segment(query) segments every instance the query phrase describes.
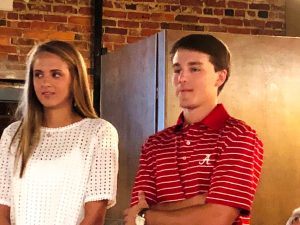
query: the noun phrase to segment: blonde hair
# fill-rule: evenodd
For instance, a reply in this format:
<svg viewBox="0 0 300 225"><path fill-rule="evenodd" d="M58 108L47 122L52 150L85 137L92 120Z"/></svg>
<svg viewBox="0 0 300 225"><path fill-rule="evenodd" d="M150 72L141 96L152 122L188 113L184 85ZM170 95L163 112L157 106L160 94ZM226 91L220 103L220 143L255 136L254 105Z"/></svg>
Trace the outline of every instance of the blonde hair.
<svg viewBox="0 0 300 225"><path fill-rule="evenodd" d="M72 79L72 86L71 90L73 97L73 111L85 118L97 118L97 115L93 107L90 88L89 87L88 77L86 67L82 56L78 50L70 44L62 41L49 41L35 46L30 52L27 59L26 78L23 95L16 112L16 116L21 122L12 140L11 145L16 139L17 134L20 137L16 154L16 164L21 160L20 171L20 177L23 176L27 163L32 153L40 138L40 129L42 125L43 115L43 106L39 101L34 90L33 81L33 66L40 53L46 52L54 54L60 57L63 61L67 63Z"/></svg>

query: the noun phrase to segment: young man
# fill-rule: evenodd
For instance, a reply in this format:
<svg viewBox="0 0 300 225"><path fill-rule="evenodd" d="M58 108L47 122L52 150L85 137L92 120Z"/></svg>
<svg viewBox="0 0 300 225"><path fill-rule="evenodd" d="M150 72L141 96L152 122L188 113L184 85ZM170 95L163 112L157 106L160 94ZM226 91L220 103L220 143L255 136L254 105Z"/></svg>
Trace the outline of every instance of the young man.
<svg viewBox="0 0 300 225"><path fill-rule="evenodd" d="M125 210L125 225L132 225L188 225L242 225L249 224L249 218L251 207L261 171L263 156L262 142L258 138L256 132L242 121L235 119L228 114L222 104L218 104L218 95L229 77L230 69L230 54L227 48L221 41L210 35L194 34L182 38L175 43L171 51L171 56L173 67L173 80L180 106L183 110L178 120L177 124L153 135L143 144L139 167L132 193L131 208Z"/></svg>

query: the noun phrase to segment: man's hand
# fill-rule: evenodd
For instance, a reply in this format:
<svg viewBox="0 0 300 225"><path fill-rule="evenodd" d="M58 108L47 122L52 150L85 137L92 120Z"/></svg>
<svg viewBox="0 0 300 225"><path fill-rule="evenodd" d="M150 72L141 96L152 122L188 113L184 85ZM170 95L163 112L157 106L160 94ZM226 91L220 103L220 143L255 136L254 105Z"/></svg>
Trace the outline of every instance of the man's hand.
<svg viewBox="0 0 300 225"><path fill-rule="evenodd" d="M135 205L129 208L124 211L124 219L125 225L136 225L135 223L135 219L137 215L140 211L141 209L145 208L149 208L149 206L146 201L145 194L143 192L139 192L138 197L139 201L138 204Z"/></svg>

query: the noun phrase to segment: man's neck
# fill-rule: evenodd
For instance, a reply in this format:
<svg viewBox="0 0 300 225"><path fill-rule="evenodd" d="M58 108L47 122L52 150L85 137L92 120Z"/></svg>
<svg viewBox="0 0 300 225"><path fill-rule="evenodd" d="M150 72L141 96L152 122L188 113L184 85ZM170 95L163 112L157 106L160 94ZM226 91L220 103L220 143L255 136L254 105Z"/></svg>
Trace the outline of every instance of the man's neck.
<svg viewBox="0 0 300 225"><path fill-rule="evenodd" d="M190 124L191 124L202 121L215 107L216 107L217 103L216 101L215 103L207 105L200 106L196 108L190 109L183 108L183 112L185 123Z"/></svg>

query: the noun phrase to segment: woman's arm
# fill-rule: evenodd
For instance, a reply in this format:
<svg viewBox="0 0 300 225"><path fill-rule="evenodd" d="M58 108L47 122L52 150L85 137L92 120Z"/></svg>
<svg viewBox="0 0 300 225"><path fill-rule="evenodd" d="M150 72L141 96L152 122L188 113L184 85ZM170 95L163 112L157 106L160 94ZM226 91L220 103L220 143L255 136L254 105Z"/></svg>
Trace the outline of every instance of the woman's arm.
<svg viewBox="0 0 300 225"><path fill-rule="evenodd" d="M82 225L103 225L104 223L104 222L106 211L108 201L107 200L103 200L101 201L97 201L87 202L85 205L85 213L83 221L79 224ZM2 225L1 222L0 225Z"/></svg>
<svg viewBox="0 0 300 225"><path fill-rule="evenodd" d="M10 225L10 207L9 207L5 205L0 205L0 225Z"/></svg>

